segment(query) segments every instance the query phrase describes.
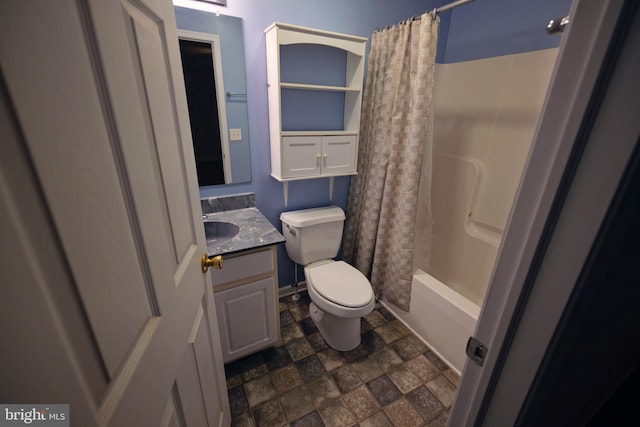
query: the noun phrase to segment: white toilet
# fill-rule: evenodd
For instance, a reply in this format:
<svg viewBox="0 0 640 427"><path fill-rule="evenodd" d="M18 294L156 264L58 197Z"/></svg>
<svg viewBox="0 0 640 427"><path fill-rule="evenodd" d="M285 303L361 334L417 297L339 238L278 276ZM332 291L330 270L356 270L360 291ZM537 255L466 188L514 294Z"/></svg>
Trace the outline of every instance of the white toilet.
<svg viewBox="0 0 640 427"><path fill-rule="evenodd" d="M280 215L287 253L292 260L304 266L304 270L308 292L312 302L309 308L311 317L328 344L333 348L340 351L348 351L356 348L361 343L360 318L371 312L376 304L371 284L361 272L345 262L332 260L339 251L345 217L344 211L336 206L325 207L285 212Z"/></svg>

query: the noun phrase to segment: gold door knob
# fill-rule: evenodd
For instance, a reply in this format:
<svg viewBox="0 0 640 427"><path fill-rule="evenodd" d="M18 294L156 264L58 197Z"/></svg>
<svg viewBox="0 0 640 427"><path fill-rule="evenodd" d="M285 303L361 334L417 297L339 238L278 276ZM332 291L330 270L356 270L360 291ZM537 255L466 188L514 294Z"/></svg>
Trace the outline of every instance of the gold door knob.
<svg viewBox="0 0 640 427"><path fill-rule="evenodd" d="M216 269L222 269L223 265L223 259L221 255L216 256L210 259L205 252L201 257L202 272L205 273L208 271L209 267Z"/></svg>

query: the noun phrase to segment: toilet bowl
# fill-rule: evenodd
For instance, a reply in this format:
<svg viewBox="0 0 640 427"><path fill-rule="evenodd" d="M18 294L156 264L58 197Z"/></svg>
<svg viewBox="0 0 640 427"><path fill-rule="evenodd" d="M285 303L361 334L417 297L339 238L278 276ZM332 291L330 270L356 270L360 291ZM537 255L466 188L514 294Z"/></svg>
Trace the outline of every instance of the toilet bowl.
<svg viewBox="0 0 640 427"><path fill-rule="evenodd" d="M296 263L304 265L304 269L308 292L312 302L309 308L311 317L329 346L340 351L354 350L361 342L360 325L360 318L371 312L375 305L375 298L370 283L362 273L345 262L332 259L337 255L341 240L345 215L341 208L333 206L295 211L283 212L280 217L282 222L286 248L288 255Z"/></svg>
<svg viewBox="0 0 640 427"><path fill-rule="evenodd" d="M359 271L343 261L320 261L305 267L305 275L307 282L307 289L312 302L309 308L310 314L315 324L329 346L340 351L347 351L355 349L361 343L360 324L360 319L371 312L375 305L375 298L369 281Z"/></svg>

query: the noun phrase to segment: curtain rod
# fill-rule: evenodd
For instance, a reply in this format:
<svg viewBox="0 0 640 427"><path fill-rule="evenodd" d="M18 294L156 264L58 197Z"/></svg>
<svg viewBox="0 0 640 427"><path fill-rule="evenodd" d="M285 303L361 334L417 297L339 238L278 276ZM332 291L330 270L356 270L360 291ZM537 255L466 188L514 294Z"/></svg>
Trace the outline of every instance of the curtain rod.
<svg viewBox="0 0 640 427"><path fill-rule="evenodd" d="M458 0L433 9L427 13L431 14L433 20L435 20L437 14L463 5L471 2L475 0ZM416 15L401 22L402 23L406 23L404 22L419 20L421 19L421 15ZM376 32L385 29L391 28L393 26L386 26L388 27L380 28L375 30Z"/></svg>
<svg viewBox="0 0 640 427"><path fill-rule="evenodd" d="M440 12L443 12L474 1L475 0L458 0L437 8L435 8L431 11L432 15L434 15Z"/></svg>

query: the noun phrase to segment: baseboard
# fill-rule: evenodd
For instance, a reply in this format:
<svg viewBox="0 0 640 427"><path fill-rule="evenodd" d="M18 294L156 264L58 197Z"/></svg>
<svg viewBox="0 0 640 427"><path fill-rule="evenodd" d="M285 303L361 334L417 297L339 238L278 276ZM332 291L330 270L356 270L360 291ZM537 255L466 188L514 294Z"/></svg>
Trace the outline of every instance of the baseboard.
<svg viewBox="0 0 640 427"><path fill-rule="evenodd" d="M291 285L285 285L287 286L280 287L278 290L279 298L282 298L291 295L295 293L295 288ZM297 288L298 292L302 291L306 291L307 287L306 286L306 281L303 281L299 283Z"/></svg>

